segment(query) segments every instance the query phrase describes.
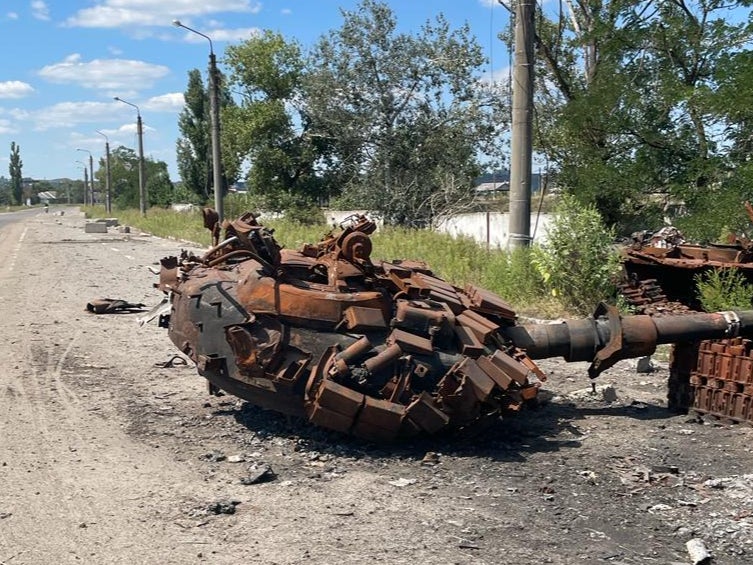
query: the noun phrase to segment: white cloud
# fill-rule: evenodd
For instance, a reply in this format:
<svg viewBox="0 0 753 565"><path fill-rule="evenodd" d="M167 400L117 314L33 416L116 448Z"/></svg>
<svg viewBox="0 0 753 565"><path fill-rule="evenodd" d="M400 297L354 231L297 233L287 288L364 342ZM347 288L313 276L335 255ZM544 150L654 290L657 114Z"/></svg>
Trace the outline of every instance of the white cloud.
<svg viewBox="0 0 753 565"><path fill-rule="evenodd" d="M0 82L0 99L16 99L26 97L34 92L34 88L27 83L19 81L6 81L4 82Z"/></svg>
<svg viewBox="0 0 753 565"><path fill-rule="evenodd" d="M479 82L487 86L492 84L504 86L510 82L510 74L512 69L509 65L492 71L484 72L479 79Z"/></svg>
<svg viewBox="0 0 753 565"><path fill-rule="evenodd" d="M125 124L119 127L116 131L115 135L127 135L132 136L137 135L138 131L138 127L135 121L134 122ZM156 130L151 127L146 123L142 120L142 133L152 132Z"/></svg>
<svg viewBox="0 0 753 565"><path fill-rule="evenodd" d="M33 17L39 20L47 21L50 20L49 9L46 3L42 0L32 0L31 5L32 13Z"/></svg>
<svg viewBox="0 0 753 565"><path fill-rule="evenodd" d="M152 0L105 0L92 7L80 10L65 22L69 27L111 28L137 26L164 26L171 25L172 20L194 16L201 16L221 12L250 13L257 13L261 10L262 4L251 0L207 0L203 1L189 0L163 0L159 2Z"/></svg>
<svg viewBox="0 0 753 565"><path fill-rule="evenodd" d="M17 133L18 129L14 127L10 121L5 119L0 119L0 134L10 134Z"/></svg>
<svg viewBox="0 0 753 565"><path fill-rule="evenodd" d="M76 84L88 88L97 89L109 92L124 91L132 92L139 88L149 88L158 80L170 73L169 68L162 65L157 65L135 60L113 59L95 59L88 62L82 61L80 54L72 54L61 62L46 66L39 71L39 76L53 83L70 84Z"/></svg>
<svg viewBox="0 0 753 565"><path fill-rule="evenodd" d="M172 112L182 110L185 104L184 94L181 92L174 92L165 94L151 98L144 104L144 108L151 111L160 112Z"/></svg>
<svg viewBox="0 0 753 565"><path fill-rule="evenodd" d="M290 9L288 8L284 8L280 10L281 15L282 15L288 16L286 15L290 15L294 12Z"/></svg>
<svg viewBox="0 0 753 565"><path fill-rule="evenodd" d="M27 118L33 120L35 130L47 130L55 128L69 128L85 123L100 124L104 122L112 121L113 117L116 113L116 102L63 102L30 113Z"/></svg>
<svg viewBox="0 0 753 565"><path fill-rule="evenodd" d="M6 14L6 18L10 20L18 20L19 16L17 12L9 12Z"/></svg>
<svg viewBox="0 0 753 565"><path fill-rule="evenodd" d="M254 27L248 28L224 29L200 30L214 41L224 41L231 42L244 41L261 33L261 29ZM193 32L187 31L184 37L185 42L194 43L206 42L207 39Z"/></svg>

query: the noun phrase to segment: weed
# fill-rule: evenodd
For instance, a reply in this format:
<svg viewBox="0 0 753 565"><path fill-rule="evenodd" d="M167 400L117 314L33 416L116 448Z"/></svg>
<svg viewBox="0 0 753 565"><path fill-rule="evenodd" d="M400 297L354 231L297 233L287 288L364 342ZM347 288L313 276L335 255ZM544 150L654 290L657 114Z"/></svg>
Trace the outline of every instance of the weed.
<svg viewBox="0 0 753 565"><path fill-rule="evenodd" d="M534 246L532 258L547 289L562 301L567 308L579 314L590 314L598 302L615 295L620 266L619 255L613 244L614 236L613 231L605 227L596 209L592 206L585 207L570 196L563 196L559 203L552 224L548 227L546 243Z"/></svg>
<svg viewBox="0 0 753 565"><path fill-rule="evenodd" d="M722 268L720 269L712 269L694 276L694 280L698 297L702 308L708 312L714 312L738 308L743 309L749 309L753 300L753 285L749 284L744 276L740 271L733 268Z"/></svg>

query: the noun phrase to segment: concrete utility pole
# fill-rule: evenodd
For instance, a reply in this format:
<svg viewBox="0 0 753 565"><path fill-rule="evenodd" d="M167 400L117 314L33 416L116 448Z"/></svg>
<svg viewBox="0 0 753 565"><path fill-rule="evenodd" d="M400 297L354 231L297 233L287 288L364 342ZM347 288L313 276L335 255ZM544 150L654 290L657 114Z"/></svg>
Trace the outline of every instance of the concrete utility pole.
<svg viewBox="0 0 753 565"><path fill-rule="evenodd" d="M146 216L147 201L147 197L145 185L145 169L143 149L143 125L139 107L135 104L124 100L118 97L114 97L114 100L122 102L135 108L137 112L137 126L138 148L139 163L138 164L139 191L140 209L141 216Z"/></svg>
<svg viewBox="0 0 753 565"><path fill-rule="evenodd" d="M85 204L88 204L87 195L88 188L87 187L89 183L88 175L88 171L85 164L84 164L83 168L84 174L84 198Z"/></svg>
<svg viewBox="0 0 753 565"><path fill-rule="evenodd" d="M209 92L211 127L213 178L215 206L220 225L224 218L222 169L220 139L219 75L212 41L210 37L198 31L183 24L178 20L173 20L174 26L183 28L208 40L210 49L209 60Z"/></svg>
<svg viewBox="0 0 753 565"><path fill-rule="evenodd" d="M84 149L77 149L77 151L85 152L89 154L90 183L88 198L86 193L87 188L85 183L85 204L94 206L94 185L93 162L93 157L91 151Z"/></svg>
<svg viewBox="0 0 753 565"><path fill-rule="evenodd" d="M532 159L532 131L534 60L533 54L534 34L534 0L517 0L514 12L515 21L514 36L515 49L512 92L512 122L509 222L508 246L512 248L525 247L531 243L530 228Z"/></svg>
<svg viewBox="0 0 753 565"><path fill-rule="evenodd" d="M111 200L111 179L110 156L109 138L103 132L96 130L97 132L105 138L106 142L105 146L105 150L106 184L106 194L105 199L106 211L109 215L112 211Z"/></svg>

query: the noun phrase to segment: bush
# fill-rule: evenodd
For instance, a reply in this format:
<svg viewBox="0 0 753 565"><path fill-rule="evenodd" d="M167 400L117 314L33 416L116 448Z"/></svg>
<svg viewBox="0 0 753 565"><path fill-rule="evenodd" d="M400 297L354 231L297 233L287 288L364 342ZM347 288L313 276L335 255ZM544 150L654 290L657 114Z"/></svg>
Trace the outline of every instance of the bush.
<svg viewBox="0 0 753 565"><path fill-rule="evenodd" d="M512 304L529 304L538 300L545 294L544 283L539 272L532 261L532 250L528 248L519 248L506 252L501 250L490 252L488 259L481 274L481 285L495 292Z"/></svg>
<svg viewBox="0 0 753 565"><path fill-rule="evenodd" d="M586 315L592 313L599 302L612 299L616 294L616 286L620 272L620 257L614 245L614 231L605 227L597 210L592 206L584 206L571 196L563 196L556 208L553 220L549 228L546 243L532 247L532 260L539 272L547 289L561 300L564 306L575 313Z"/></svg>
<svg viewBox="0 0 753 565"><path fill-rule="evenodd" d="M732 268L723 268L721 269L714 269L695 275L696 292L702 308L708 312L713 312L732 309L749 309L753 300L753 287L739 270Z"/></svg>

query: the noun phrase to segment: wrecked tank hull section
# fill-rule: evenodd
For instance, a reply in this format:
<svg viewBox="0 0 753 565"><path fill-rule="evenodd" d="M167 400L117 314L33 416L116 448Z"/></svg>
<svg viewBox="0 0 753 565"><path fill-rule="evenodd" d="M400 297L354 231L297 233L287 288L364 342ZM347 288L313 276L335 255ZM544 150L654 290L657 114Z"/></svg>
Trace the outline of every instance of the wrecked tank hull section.
<svg viewBox="0 0 753 565"><path fill-rule="evenodd" d="M639 313L655 316L685 315L701 309L696 292L695 276L712 270L733 269L744 275L748 282L753 283L753 242L745 237L732 236L726 245L699 245L686 242L683 235L674 228L669 227L655 232L640 232L633 235L633 241L623 251L626 280L619 288L627 303ZM740 337L731 338L686 340L675 345L671 358L668 397L668 408L678 412L690 411L730 421L753 423L753 341ZM749 216L753 221L753 207L748 202L744 205Z"/></svg>
<svg viewBox="0 0 753 565"><path fill-rule="evenodd" d="M223 390L260 407L307 419L311 424L374 441L389 441L425 434L478 429L533 402L545 377L533 359L560 356L570 361L593 361L588 375L594 377L620 359L650 354L658 344L684 339L733 337L753 333L753 312L698 314L683 318L682 324L646 316L620 317L613 308L601 306L591 318L550 325L519 325L512 307L492 292L470 285L460 289L435 276L425 264L411 261L371 261L373 223L364 216L353 217L315 244L296 251L280 248L270 231L249 214L223 224L224 240L213 210L206 209L205 225L212 230L215 245L201 258L188 253L163 259L158 287L169 296L169 312L159 318L176 347L195 362L199 374L208 380L211 392Z"/></svg>

